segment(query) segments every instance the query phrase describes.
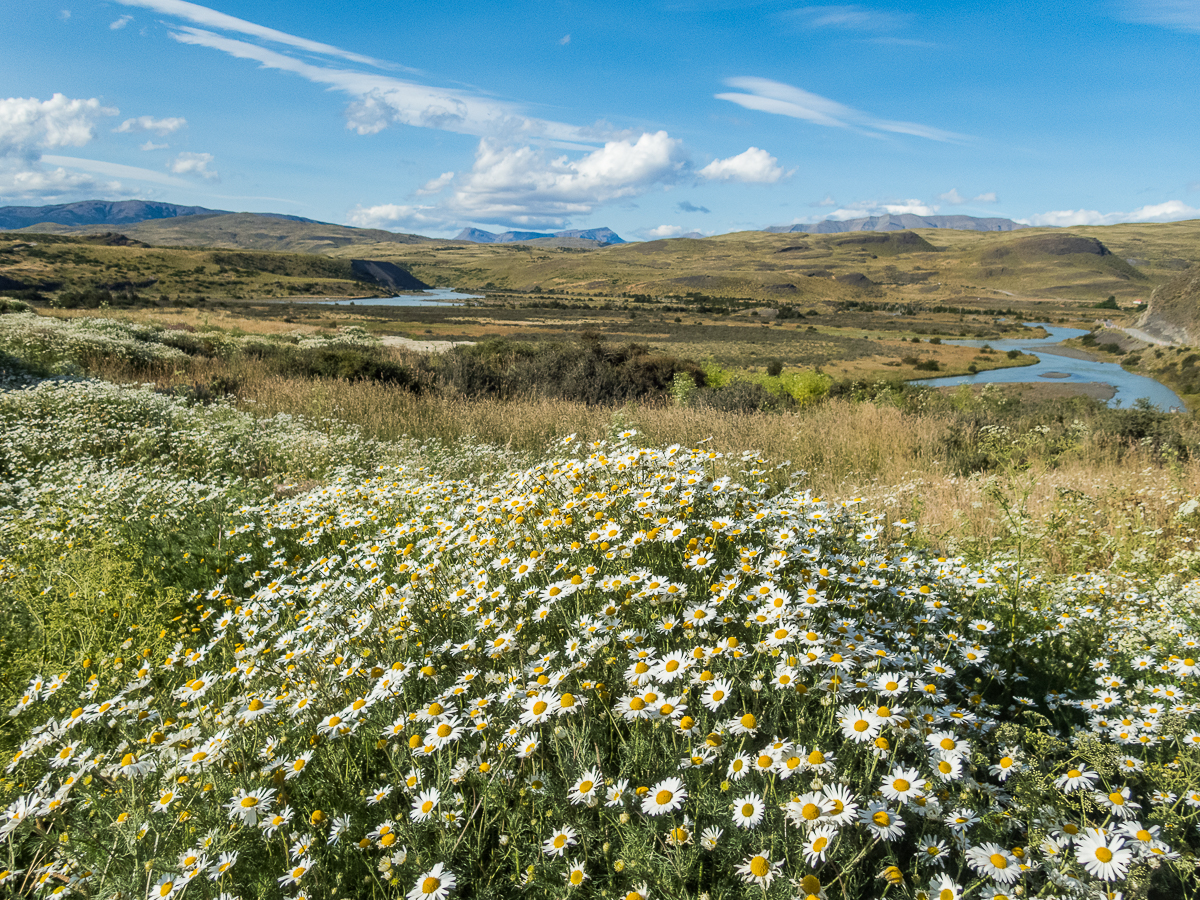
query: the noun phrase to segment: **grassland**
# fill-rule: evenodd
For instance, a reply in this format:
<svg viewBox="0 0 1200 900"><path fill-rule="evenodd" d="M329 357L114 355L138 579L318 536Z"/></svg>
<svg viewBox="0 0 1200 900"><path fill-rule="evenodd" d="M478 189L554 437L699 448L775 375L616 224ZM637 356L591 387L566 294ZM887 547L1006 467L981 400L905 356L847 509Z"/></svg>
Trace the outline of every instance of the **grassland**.
<svg viewBox="0 0 1200 900"><path fill-rule="evenodd" d="M67 323L3 315L7 376L0 394L0 691L10 712L0 730L3 886L18 896L195 896L387 898L445 890L454 898L655 895L673 900L877 896L1059 896L1063 883L1144 900L1195 898L1200 769L1196 598L1200 593L1200 433L1192 419L1068 400L1044 405L882 386L767 415L702 408L681 397L621 405L417 392L397 384L278 370L263 344L331 347L352 337L315 327L302 339L97 322L79 314ZM24 373L70 361L94 378L43 379ZM201 387L234 386L224 400Z"/></svg>

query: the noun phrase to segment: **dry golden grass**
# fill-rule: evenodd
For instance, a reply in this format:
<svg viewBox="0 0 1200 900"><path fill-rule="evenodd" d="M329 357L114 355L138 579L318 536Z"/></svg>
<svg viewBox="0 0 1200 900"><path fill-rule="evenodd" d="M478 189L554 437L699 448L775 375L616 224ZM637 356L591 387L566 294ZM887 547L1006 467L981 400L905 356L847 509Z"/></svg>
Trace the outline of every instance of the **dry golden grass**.
<svg viewBox="0 0 1200 900"><path fill-rule="evenodd" d="M1083 442L1072 455L988 474L958 475L947 442L953 420L947 412L908 412L882 404L831 399L814 406L783 414L738 413L661 404L599 406L542 398L499 400L412 393L401 388L367 381L343 382L271 374L259 360L196 360L187 372L171 369L133 372L112 361L94 374L115 381L152 381L162 387L205 385L217 376L238 379L237 405L264 417L280 413L351 423L374 439L433 439L448 447L477 441L535 454L570 433L590 442L632 427L646 445L703 445L734 457L752 449L774 463L790 463L772 477L785 483L793 471L806 473L801 485L819 495L837 498L861 497L893 523L908 518L920 523L915 539L950 552L993 553L1008 550L1041 559L1045 567L1058 572L1137 565L1139 552L1163 561L1200 538L1192 525L1175 518L1180 503L1200 494L1200 461L1163 462L1145 448L1116 446L1102 438ZM888 540L904 536L889 525ZM403 362L405 351L391 351Z"/></svg>

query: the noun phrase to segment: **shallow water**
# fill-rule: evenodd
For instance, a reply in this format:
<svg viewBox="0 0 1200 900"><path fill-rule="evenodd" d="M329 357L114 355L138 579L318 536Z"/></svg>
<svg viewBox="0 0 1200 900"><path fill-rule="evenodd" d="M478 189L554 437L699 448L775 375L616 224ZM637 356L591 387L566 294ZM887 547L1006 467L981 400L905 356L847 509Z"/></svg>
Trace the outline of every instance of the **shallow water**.
<svg viewBox="0 0 1200 900"><path fill-rule="evenodd" d="M1185 405L1173 391L1153 379L1127 372L1115 363L1086 361L1046 353L1036 365L992 370L971 375L923 379L913 383L935 386L966 384L1043 382L1062 383L1102 382L1112 386L1117 392L1108 402L1110 406L1132 407L1138 399L1144 399L1165 412L1174 409L1186 411ZM944 340L946 344L979 347L986 345L1001 353L1014 349L1037 355L1039 349L1045 349L1066 339L1087 334L1085 330L1055 326L1045 323L1025 323L1031 327L1040 326L1049 333L1049 337L990 341L968 340ZM1044 373L1065 373L1069 378L1044 378Z"/></svg>
<svg viewBox="0 0 1200 900"><path fill-rule="evenodd" d="M407 307L463 305L463 301L471 299L483 299L481 295L462 294L452 289L438 288L413 293L382 298L359 298L352 300L342 300L324 301L329 305L382 306Z"/></svg>

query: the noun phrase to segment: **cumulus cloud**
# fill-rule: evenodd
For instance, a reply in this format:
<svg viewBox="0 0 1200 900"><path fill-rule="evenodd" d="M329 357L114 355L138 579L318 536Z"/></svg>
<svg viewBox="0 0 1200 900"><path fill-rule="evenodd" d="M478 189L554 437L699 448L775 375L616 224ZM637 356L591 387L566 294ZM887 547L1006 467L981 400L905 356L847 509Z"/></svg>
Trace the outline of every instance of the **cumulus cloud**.
<svg viewBox="0 0 1200 900"><path fill-rule="evenodd" d="M984 192L972 198L972 202L987 203L994 203L998 202L996 192Z"/></svg>
<svg viewBox="0 0 1200 900"><path fill-rule="evenodd" d="M717 159L707 165L697 173L701 178L712 181L733 181L745 183L774 183L779 181L785 174L775 157L756 147L751 147L742 153L726 159Z"/></svg>
<svg viewBox="0 0 1200 900"><path fill-rule="evenodd" d="M657 239L665 239L677 237L685 233L685 229L681 226L661 225L641 232L647 237L652 240Z"/></svg>
<svg viewBox="0 0 1200 900"><path fill-rule="evenodd" d="M1032 216L1025 220L1017 220L1024 224L1063 227L1083 225L1105 225L1135 222L1168 222L1200 218L1200 209L1191 207L1177 200L1170 200L1162 203L1144 206L1128 212L1102 213L1098 211L1085 209L1052 211Z"/></svg>
<svg viewBox="0 0 1200 900"><path fill-rule="evenodd" d="M431 206L410 206L391 204L381 204L369 207L357 206L347 217L348 224L356 227L394 230L401 229L416 231L425 230L444 230L450 222L444 210Z"/></svg>
<svg viewBox="0 0 1200 900"><path fill-rule="evenodd" d="M217 180L219 176L216 171L209 169L209 165L214 161L213 155L208 153L182 152L166 165L169 171L178 175L198 175L207 179Z"/></svg>
<svg viewBox="0 0 1200 900"><path fill-rule="evenodd" d="M742 91L716 94L715 98L730 101L748 109L791 117L822 126L848 129L868 136L881 137L883 133L905 134L941 142L956 142L968 140L967 136L911 122L883 119L790 85L760 77L738 77L726 79L726 84Z"/></svg>
<svg viewBox="0 0 1200 900"><path fill-rule="evenodd" d="M366 227L442 230L463 222L543 229L564 229L572 217L588 215L602 203L631 198L659 186L675 183L688 171L680 142L662 131L611 142L576 159L566 155L551 156L545 149L527 145L508 145L486 138L480 140L471 171L459 174L445 173L427 184L417 193L434 193L427 188L455 185L455 191L442 203L427 205L382 204L356 207L348 217L350 224Z"/></svg>
<svg viewBox="0 0 1200 900"><path fill-rule="evenodd" d="M429 181L415 192L419 195L427 195L439 193L450 184L456 172L448 171Z"/></svg>
<svg viewBox="0 0 1200 900"><path fill-rule="evenodd" d="M706 207L693 205L691 202L685 200L677 203L677 209L682 212L689 213L702 213L706 214L712 211Z"/></svg>
<svg viewBox="0 0 1200 900"><path fill-rule="evenodd" d="M148 115L144 115L139 117L126 119L113 131L117 133L129 133L152 132L161 137L174 132L186 126L186 119L179 117L171 117L160 119Z"/></svg>
<svg viewBox="0 0 1200 900"><path fill-rule="evenodd" d="M563 227L571 216L587 215L600 203L639 195L657 185L673 183L687 167L681 142L662 131L642 134L635 140L611 141L575 160L565 155L550 158L545 151L528 145L508 146L486 138L479 143L473 168L460 183L449 207L472 221L532 226Z"/></svg>
<svg viewBox="0 0 1200 900"><path fill-rule="evenodd" d="M138 146L141 151L151 151L170 148L168 143L154 143L151 139Z"/></svg>
<svg viewBox="0 0 1200 900"><path fill-rule="evenodd" d="M784 13L785 17L811 28L828 28L842 30L875 32L889 30L903 26L910 20L909 16L879 11L858 4L846 5L805 6Z"/></svg>
<svg viewBox="0 0 1200 900"><path fill-rule="evenodd" d="M129 15L123 15L111 23L109 27L112 30L119 30L125 28L127 24L133 20L133 16Z"/></svg>
<svg viewBox="0 0 1200 900"><path fill-rule="evenodd" d="M102 106L98 99L73 99L58 92L46 101L33 98L0 98L0 196L12 199L57 197L70 192L88 190L111 193L115 186L63 168L47 168L47 164L56 165L45 156L45 151L85 145L93 139L98 119L117 114L117 110Z"/></svg>
<svg viewBox="0 0 1200 900"><path fill-rule="evenodd" d="M859 201L835 208L821 218L829 220L843 220L885 215L901 215L908 214L920 216L932 216L938 213L939 207L914 199L888 201ZM823 201L820 205L827 205Z"/></svg>

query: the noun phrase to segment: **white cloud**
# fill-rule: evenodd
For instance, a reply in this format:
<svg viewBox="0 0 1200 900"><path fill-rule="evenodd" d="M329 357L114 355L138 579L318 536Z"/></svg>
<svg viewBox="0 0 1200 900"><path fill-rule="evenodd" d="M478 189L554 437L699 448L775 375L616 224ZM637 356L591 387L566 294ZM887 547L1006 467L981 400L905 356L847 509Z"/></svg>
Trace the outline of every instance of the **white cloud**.
<svg viewBox="0 0 1200 900"><path fill-rule="evenodd" d="M571 41L571 35L567 34L562 38L558 41L559 45L568 45Z"/></svg>
<svg viewBox="0 0 1200 900"><path fill-rule="evenodd" d="M776 183L785 175L776 158L756 147L751 147L742 153L726 159L718 159L713 161L699 171L699 177L713 181L733 181L745 183Z"/></svg>
<svg viewBox="0 0 1200 900"><path fill-rule="evenodd" d="M544 151L530 146L507 146L486 138L480 141L472 171L462 180L448 207L471 221L531 226L563 227L570 216L587 215L600 203L639 195L655 186L675 181L686 168L681 142L661 131L641 134L636 140L611 141L578 159L570 159L565 155L549 159Z"/></svg>
<svg viewBox="0 0 1200 900"><path fill-rule="evenodd" d="M151 151L170 148L168 143L154 143L151 139L142 144L138 148L143 151Z"/></svg>
<svg viewBox="0 0 1200 900"><path fill-rule="evenodd" d="M1098 211L1081 209L1053 211L1032 216L1025 220L1018 220L1025 224L1062 227L1085 225L1105 225L1135 222L1168 222L1200 218L1200 209L1194 208L1176 200L1141 207L1129 212L1102 213Z"/></svg>
<svg viewBox="0 0 1200 900"><path fill-rule="evenodd" d="M214 157L208 153L182 152L167 165L168 170L175 174L182 175L192 174L201 176L207 179L219 179L218 173L208 168L209 164L214 161Z"/></svg>
<svg viewBox="0 0 1200 900"><path fill-rule="evenodd" d="M657 239L666 239L673 238L685 233L685 229L681 226L661 225L641 232L647 237L652 240Z"/></svg>
<svg viewBox="0 0 1200 900"><path fill-rule="evenodd" d="M109 177L143 181L170 187L194 189L193 183L151 169L82 158L47 155L42 157L42 162L49 164L92 173Z"/></svg>
<svg viewBox="0 0 1200 900"><path fill-rule="evenodd" d="M128 23L133 20L134 17L130 15L123 15L109 25L111 30L119 30L125 28Z"/></svg>
<svg viewBox="0 0 1200 900"><path fill-rule="evenodd" d="M829 28L858 31L885 31L905 25L910 17L886 12L882 12L855 4L851 5L810 6L798 8L784 13L786 17L800 22L809 28Z"/></svg>
<svg viewBox="0 0 1200 900"><path fill-rule="evenodd" d="M1121 10L1122 18L1128 21L1159 26L1187 32L1200 32L1200 4L1194 0L1126 0Z"/></svg>
<svg viewBox="0 0 1200 900"><path fill-rule="evenodd" d="M359 206L350 212L347 219L348 224L361 228L428 230L445 230L450 221L443 210L432 206L407 206L391 204L381 204L376 206L366 207Z"/></svg>
<svg viewBox="0 0 1200 900"><path fill-rule="evenodd" d="M181 43L215 49L238 58L257 61L264 68L290 72L318 84L322 84L355 98L347 110L347 126L362 135L376 133L394 123L483 136L489 135L511 140L547 139L578 148L596 141L597 137L591 130L522 115L516 105L463 91L432 87L390 76L315 65L278 52L195 28L182 27L170 36Z"/></svg>
<svg viewBox="0 0 1200 900"><path fill-rule="evenodd" d="M915 123L882 119L796 87L764 78L754 77L738 77L726 79L726 84L747 93L723 93L715 95L717 99L727 100L748 109L796 118L823 126L849 129L868 136L881 137L881 132L905 134L943 142L955 142L969 140L967 136Z"/></svg>
<svg viewBox="0 0 1200 900"><path fill-rule="evenodd" d="M357 63L386 67L388 65L370 57L349 52L335 46L303 38L243 20L185 0L116 0L121 4L130 7L146 8L205 26L243 34L274 43L286 45L303 51L342 58Z"/></svg>
<svg viewBox="0 0 1200 900"><path fill-rule="evenodd" d="M920 216L932 216L938 213L940 207L914 199L890 201L860 201L839 207L826 214L823 218L830 220L843 220L885 215L901 215L908 214Z"/></svg>
<svg viewBox="0 0 1200 900"><path fill-rule="evenodd" d="M160 119L147 115L127 119L114 129L114 133L128 133L153 132L161 137L179 130L187 124L186 119L179 117L171 117Z"/></svg>
<svg viewBox="0 0 1200 900"><path fill-rule="evenodd" d="M20 156L26 159L36 159L39 151L70 146L83 146L93 138L95 125L99 117L117 114L117 110L103 107L98 99L71 99L57 92L50 100L42 101L35 98L14 98L0 99L0 158Z"/></svg>
<svg viewBox="0 0 1200 900"><path fill-rule="evenodd" d="M92 178L68 171L55 162L55 158L45 156L44 151L73 146L80 147L91 141L99 118L117 114L117 110L103 107L98 99L71 99L62 94L55 94L45 102L34 98L0 98L0 196L8 199L51 198L77 191L111 193L117 186L110 183L101 183ZM60 167L47 170L47 164Z"/></svg>
<svg viewBox="0 0 1200 900"><path fill-rule="evenodd" d="M59 12L58 17L63 21L68 21L71 17L71 11L67 9L64 9Z"/></svg>
<svg viewBox="0 0 1200 900"><path fill-rule="evenodd" d="M427 195L439 193L454 179L455 172L448 171L429 181L415 192L419 195Z"/></svg>
<svg viewBox="0 0 1200 900"><path fill-rule="evenodd" d="M955 187L949 191L939 195L937 199L949 205L963 205L969 203L997 203L997 196L995 192L990 192L982 193L970 198L966 198L959 193Z"/></svg>
<svg viewBox="0 0 1200 900"><path fill-rule="evenodd" d="M424 187L453 179L457 186L452 196L437 205L382 204L356 207L347 218L350 224L366 227L442 230L466 222L543 229L564 229L572 216L586 216L603 203L633 197L659 186L675 182L688 170L680 142L661 131L609 143L580 157L549 156L544 149L526 145L506 145L485 137L480 141L472 169L454 179L454 173L445 173Z"/></svg>

